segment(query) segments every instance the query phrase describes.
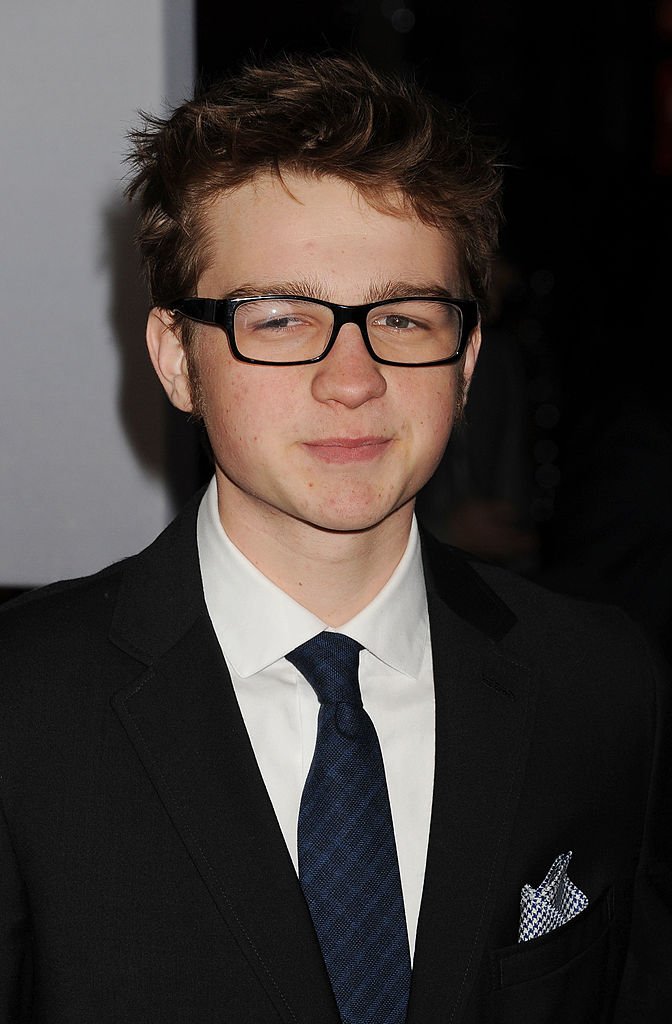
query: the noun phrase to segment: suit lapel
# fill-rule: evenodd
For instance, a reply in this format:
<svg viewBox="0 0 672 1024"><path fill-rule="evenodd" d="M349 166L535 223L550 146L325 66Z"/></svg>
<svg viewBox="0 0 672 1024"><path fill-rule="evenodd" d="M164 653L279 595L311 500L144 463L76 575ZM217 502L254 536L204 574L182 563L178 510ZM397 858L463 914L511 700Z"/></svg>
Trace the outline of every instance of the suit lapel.
<svg viewBox="0 0 672 1024"><path fill-rule="evenodd" d="M512 663L501 654L494 639L504 635L516 620L466 563L434 549L426 563L436 696L436 754L434 795L426 872L417 936L408 1024L441 1019L458 1024L480 961L523 775L532 717L532 680L526 667ZM478 615L478 629L472 623Z"/></svg>
<svg viewBox="0 0 672 1024"><path fill-rule="evenodd" d="M147 666L141 677L115 695L112 704L220 913L283 1021L338 1024L339 1018L305 901L253 753L222 655L203 602L195 548L195 511L193 507L138 559L129 563L114 622L112 640Z"/></svg>

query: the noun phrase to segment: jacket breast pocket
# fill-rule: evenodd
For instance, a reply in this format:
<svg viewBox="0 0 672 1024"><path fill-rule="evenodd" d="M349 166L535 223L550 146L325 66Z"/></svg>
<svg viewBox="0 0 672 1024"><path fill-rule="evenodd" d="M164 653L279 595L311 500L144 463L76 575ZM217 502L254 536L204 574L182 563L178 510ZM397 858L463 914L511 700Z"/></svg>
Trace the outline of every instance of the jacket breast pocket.
<svg viewBox="0 0 672 1024"><path fill-rule="evenodd" d="M497 1024L518 1024L522 1021L533 1021L538 1024L594 1024L607 1019L608 1007L612 1004L615 974L613 970L614 945L615 923L620 916L616 890L612 887L568 923L537 939L498 950L490 954L493 988L493 1021Z"/></svg>

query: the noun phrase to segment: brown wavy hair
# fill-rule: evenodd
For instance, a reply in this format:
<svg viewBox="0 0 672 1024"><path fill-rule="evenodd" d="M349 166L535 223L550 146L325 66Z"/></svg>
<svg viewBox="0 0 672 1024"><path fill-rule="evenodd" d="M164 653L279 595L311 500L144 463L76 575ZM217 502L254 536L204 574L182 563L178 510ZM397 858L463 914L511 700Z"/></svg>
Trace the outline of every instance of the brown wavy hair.
<svg viewBox="0 0 672 1024"><path fill-rule="evenodd" d="M173 110L166 119L142 113L142 126L129 134L132 147L128 157L132 170L126 194L140 199L140 220L137 238L153 304L169 309L173 300L196 293L197 282L209 258L204 214L211 198L242 185L265 171L281 176L284 171L315 177L333 176L352 184L374 208L387 213L412 212L423 222L449 233L456 245L464 287L472 296L484 301L501 220L501 170L499 146L474 132L468 113L421 89L411 76L379 73L358 55L286 55L262 62L251 61Z"/></svg>

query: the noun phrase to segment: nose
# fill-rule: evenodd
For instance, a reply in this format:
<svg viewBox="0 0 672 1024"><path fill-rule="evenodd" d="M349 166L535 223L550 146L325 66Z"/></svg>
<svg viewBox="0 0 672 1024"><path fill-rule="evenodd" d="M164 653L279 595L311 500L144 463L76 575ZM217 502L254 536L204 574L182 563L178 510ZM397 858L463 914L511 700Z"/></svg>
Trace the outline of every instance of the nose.
<svg viewBox="0 0 672 1024"><path fill-rule="evenodd" d="M357 408L371 399L380 397L386 392L387 384L381 371L382 367L372 359L365 345L361 331L355 324L349 323L342 327L331 350L324 360L316 364L312 385L313 396L320 402L336 402L349 408Z"/></svg>

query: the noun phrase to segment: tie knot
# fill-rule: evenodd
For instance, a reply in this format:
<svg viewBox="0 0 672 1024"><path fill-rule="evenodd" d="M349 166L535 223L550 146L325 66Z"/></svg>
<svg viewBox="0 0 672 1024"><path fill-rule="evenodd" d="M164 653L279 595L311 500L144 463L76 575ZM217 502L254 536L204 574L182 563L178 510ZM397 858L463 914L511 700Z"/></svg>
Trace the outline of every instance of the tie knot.
<svg viewBox="0 0 672 1024"><path fill-rule="evenodd" d="M325 631L319 634L286 655L288 661L293 664L312 686L321 704L333 704L344 703L361 707L361 696L358 677L359 657L362 645L349 637L339 633Z"/></svg>

